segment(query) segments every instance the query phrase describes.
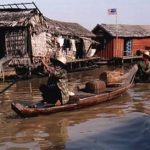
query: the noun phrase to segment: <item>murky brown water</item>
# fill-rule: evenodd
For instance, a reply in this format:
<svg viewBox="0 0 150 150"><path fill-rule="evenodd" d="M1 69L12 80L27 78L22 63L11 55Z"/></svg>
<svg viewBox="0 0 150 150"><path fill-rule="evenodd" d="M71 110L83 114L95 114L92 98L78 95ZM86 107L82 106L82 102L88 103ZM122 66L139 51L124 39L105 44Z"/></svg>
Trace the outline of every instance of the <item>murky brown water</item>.
<svg viewBox="0 0 150 150"><path fill-rule="evenodd" d="M105 150L149 150L150 148L150 84L138 84L134 87L128 90L128 92L121 97L110 102L105 103L90 107L85 109L68 112L64 112L46 116L42 116L31 118L23 119L19 117L11 110L10 105L12 101L22 101L29 100L36 101L42 99L38 88L40 84L46 82L46 78L39 78L25 81L20 81L15 84L3 94L0 97L0 150L68 150L72 149ZM69 74L70 89L74 89L78 85L83 84L87 81L98 77L99 73L105 68L104 66L99 69L84 72L80 72ZM1 89L6 85L1 85Z"/></svg>

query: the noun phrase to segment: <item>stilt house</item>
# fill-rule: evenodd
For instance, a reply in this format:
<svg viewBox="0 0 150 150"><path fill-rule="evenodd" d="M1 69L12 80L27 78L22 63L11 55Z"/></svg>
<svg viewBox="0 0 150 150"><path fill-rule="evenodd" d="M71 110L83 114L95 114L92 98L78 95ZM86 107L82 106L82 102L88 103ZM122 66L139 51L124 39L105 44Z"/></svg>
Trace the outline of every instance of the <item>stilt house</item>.
<svg viewBox="0 0 150 150"><path fill-rule="evenodd" d="M74 53L77 51L73 48L75 48L75 43L76 39L82 39L84 44L84 54L83 58L90 57L92 57L93 56L92 51L92 43L94 43L95 42L91 39L96 36L90 31L85 28L79 24L78 23L66 22L58 21L47 18L47 20L46 18L49 28L48 27L47 40L47 44L50 49L52 49L60 51L61 50L59 49L63 49L65 45L63 45L63 48L61 48L61 44L60 42L59 48L58 45L57 45L60 38L64 40L69 39L70 43L68 48L70 49L65 52L68 61L76 59L74 54L74 58L72 57L72 53ZM52 38L49 38L50 37Z"/></svg>
<svg viewBox="0 0 150 150"><path fill-rule="evenodd" d="M39 46L42 51L45 47L44 38L45 40L44 34L47 30L48 27L45 19L40 11L36 6L34 3L17 3L19 4L0 5L0 54L0 58L1 64L8 60L12 60L11 64L14 65L30 65L33 61L33 57L37 48L38 48ZM37 35L36 41L34 41L34 35Z"/></svg>
<svg viewBox="0 0 150 150"><path fill-rule="evenodd" d="M114 57L121 57L121 58L125 56L132 56L136 55L136 51L139 50L143 50L150 49L150 25L131 25L117 24L119 25L111 24L98 24L92 31L96 36L96 41L98 41L100 43L98 47L97 48L97 54L101 57L105 58L106 59L110 59Z"/></svg>
<svg viewBox="0 0 150 150"><path fill-rule="evenodd" d="M31 67L36 67L40 62L41 57L46 56L48 52L54 52L58 50L58 46L56 40L59 36L63 36L63 38L69 38L73 39L76 37L81 38L84 40L86 52L87 57L89 55L89 51L91 48L92 39L91 38L95 36L94 34L83 27L76 23L70 23L57 21L46 18L37 7L34 2L32 3L21 3L4 5L0 5L0 62L0 66L3 66L4 63L9 62L10 65L16 67L20 66Z"/></svg>

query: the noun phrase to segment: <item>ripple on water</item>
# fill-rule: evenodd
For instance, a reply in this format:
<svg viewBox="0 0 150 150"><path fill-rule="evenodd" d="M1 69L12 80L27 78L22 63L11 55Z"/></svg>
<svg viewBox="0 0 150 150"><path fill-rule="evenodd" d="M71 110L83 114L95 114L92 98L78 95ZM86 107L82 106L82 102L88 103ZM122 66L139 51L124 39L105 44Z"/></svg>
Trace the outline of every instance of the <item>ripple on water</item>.
<svg viewBox="0 0 150 150"><path fill-rule="evenodd" d="M69 127L69 139L66 146L68 150L74 149L99 150L99 149L104 150L149 150L150 148L150 143L149 145L150 139L150 116L146 115L142 113L132 113L124 117L109 118L107 119L101 118L89 120L88 122L79 124L74 126L75 127Z"/></svg>

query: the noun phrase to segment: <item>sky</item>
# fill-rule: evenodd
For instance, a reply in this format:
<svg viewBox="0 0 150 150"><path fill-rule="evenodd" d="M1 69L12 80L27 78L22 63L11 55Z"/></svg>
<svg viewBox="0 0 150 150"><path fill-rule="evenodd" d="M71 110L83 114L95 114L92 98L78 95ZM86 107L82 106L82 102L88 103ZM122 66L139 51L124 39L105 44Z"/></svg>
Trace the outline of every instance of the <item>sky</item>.
<svg viewBox="0 0 150 150"><path fill-rule="evenodd" d="M120 24L146 25L150 25L150 0L34 0L34 1L37 6L43 14L45 16L50 18L51 19L68 22L74 22L78 23L88 29L91 30L98 24L106 23L107 24L115 24L116 22L116 16L114 15L108 15L108 9L115 8L117 9L117 23ZM32 2L33 0L0 0L0 4L17 3L23 3Z"/></svg>

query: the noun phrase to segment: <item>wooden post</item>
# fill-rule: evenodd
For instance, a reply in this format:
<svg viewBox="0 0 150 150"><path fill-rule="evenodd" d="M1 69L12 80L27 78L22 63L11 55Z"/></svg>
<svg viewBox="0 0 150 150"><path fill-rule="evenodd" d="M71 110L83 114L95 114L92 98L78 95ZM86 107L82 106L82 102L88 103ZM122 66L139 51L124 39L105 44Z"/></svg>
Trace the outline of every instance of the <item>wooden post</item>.
<svg viewBox="0 0 150 150"><path fill-rule="evenodd" d="M117 41L118 43L118 29L117 16L117 12L115 16L116 18L116 42L115 53L114 54L116 58L117 56L118 45Z"/></svg>

